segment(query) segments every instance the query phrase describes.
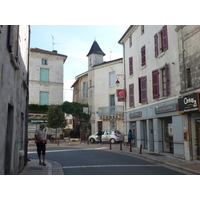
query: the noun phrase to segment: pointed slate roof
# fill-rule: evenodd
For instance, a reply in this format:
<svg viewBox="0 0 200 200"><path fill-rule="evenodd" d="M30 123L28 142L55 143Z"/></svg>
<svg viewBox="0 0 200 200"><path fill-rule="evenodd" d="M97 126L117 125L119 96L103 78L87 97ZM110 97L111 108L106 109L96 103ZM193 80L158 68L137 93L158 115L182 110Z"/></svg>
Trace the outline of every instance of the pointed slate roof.
<svg viewBox="0 0 200 200"><path fill-rule="evenodd" d="M94 41L88 54L86 55L88 56L93 53L97 54L101 54L101 55L105 56L105 54L101 49L96 41Z"/></svg>

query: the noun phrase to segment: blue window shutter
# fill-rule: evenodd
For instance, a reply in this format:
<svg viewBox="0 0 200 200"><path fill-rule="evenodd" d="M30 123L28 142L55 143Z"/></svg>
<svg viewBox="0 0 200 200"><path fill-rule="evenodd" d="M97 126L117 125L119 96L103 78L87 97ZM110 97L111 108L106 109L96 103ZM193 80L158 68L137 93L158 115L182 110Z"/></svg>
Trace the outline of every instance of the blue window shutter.
<svg viewBox="0 0 200 200"><path fill-rule="evenodd" d="M40 105L49 105L49 93L47 92L40 92Z"/></svg>
<svg viewBox="0 0 200 200"><path fill-rule="evenodd" d="M47 69L42 69L41 67L40 72L40 81L43 82L49 82L49 70Z"/></svg>

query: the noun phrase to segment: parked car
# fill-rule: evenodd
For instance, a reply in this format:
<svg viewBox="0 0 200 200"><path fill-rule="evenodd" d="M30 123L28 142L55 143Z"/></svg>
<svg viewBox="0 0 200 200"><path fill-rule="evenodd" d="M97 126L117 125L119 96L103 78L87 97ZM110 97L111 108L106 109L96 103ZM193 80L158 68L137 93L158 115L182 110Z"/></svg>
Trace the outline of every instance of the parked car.
<svg viewBox="0 0 200 200"><path fill-rule="evenodd" d="M117 130L102 130L103 133L102 138L102 142L109 142L114 143L123 141L123 135ZM94 134L89 136L89 141L92 143L99 142L97 133Z"/></svg>

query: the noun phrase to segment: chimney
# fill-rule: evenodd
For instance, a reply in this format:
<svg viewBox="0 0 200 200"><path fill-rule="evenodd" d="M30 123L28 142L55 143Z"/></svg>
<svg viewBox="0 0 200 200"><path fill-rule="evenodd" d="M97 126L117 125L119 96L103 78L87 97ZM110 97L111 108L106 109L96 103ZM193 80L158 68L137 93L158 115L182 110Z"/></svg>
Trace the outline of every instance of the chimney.
<svg viewBox="0 0 200 200"><path fill-rule="evenodd" d="M57 53L57 50L53 50L52 52Z"/></svg>

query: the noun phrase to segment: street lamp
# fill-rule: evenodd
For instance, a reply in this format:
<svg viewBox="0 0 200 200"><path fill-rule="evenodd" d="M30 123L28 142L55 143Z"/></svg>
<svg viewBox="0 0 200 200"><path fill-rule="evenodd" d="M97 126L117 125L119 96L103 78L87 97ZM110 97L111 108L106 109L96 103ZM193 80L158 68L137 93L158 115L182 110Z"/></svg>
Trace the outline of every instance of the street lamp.
<svg viewBox="0 0 200 200"><path fill-rule="evenodd" d="M116 79L116 83L115 81L117 87L119 87L120 83L119 78L121 75L124 79L124 74L117 74L116 77L117 81Z"/></svg>

